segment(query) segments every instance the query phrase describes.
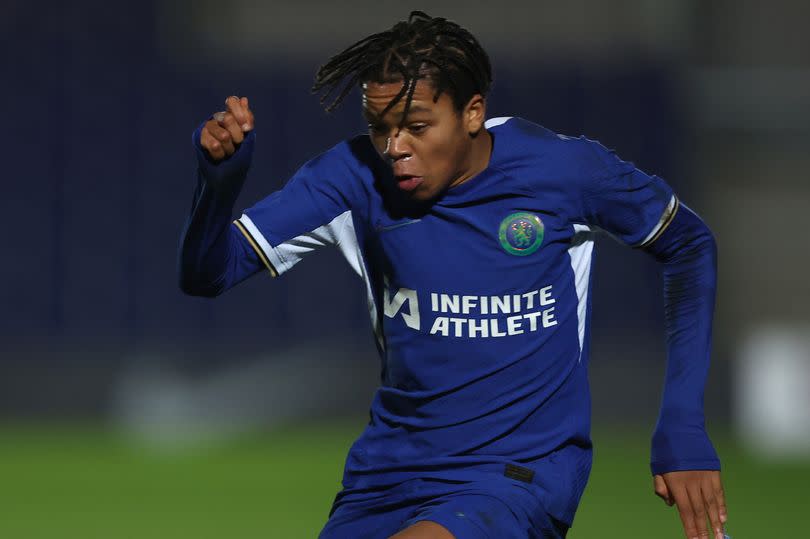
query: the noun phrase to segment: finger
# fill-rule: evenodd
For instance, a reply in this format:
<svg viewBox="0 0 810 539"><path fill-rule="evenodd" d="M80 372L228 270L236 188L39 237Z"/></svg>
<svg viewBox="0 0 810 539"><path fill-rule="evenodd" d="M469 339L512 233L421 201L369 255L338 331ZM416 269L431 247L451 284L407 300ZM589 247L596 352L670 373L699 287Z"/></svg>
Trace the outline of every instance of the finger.
<svg viewBox="0 0 810 539"><path fill-rule="evenodd" d="M250 131L254 129L255 123L254 115L247 104L245 108L248 118L246 122L242 126L245 131L246 132ZM247 103L247 98L245 98L245 103Z"/></svg>
<svg viewBox="0 0 810 539"><path fill-rule="evenodd" d="M236 96L230 96L225 99L226 111L231 112L237 119L241 123L245 121L244 110L241 104L240 98Z"/></svg>
<svg viewBox="0 0 810 539"><path fill-rule="evenodd" d="M697 528L698 535L695 537L704 538L708 538L713 534L711 534L707 525L707 516L705 507L699 484L695 485L691 483L687 488L687 492L692 508L694 516L694 521Z"/></svg>
<svg viewBox="0 0 810 539"><path fill-rule="evenodd" d="M239 124L243 129L247 124L249 119L246 111L243 107L239 98L235 96L229 96L225 102L227 111L233 114Z"/></svg>
<svg viewBox="0 0 810 539"><path fill-rule="evenodd" d="M722 523L725 524L727 520L727 509L724 490L722 484L720 471L715 471L711 473L711 480L715 495L717 499L719 515Z"/></svg>
<svg viewBox="0 0 810 539"><path fill-rule="evenodd" d="M212 136L206 126L201 132L201 145L213 159L218 161L225 157L224 150L220 142Z"/></svg>
<svg viewBox="0 0 810 539"><path fill-rule="evenodd" d="M673 501L666 483L661 475L655 475L653 479L654 479L654 493L658 496L669 506L673 506Z"/></svg>
<svg viewBox="0 0 810 539"><path fill-rule="evenodd" d="M685 488L671 488L670 491L677 506L684 530L688 539L697 539L699 536L693 508Z"/></svg>
<svg viewBox="0 0 810 539"><path fill-rule="evenodd" d="M225 128L231 134L231 139L235 145L241 144L244 138L244 134L241 127L238 124L233 114L226 112L221 117L222 119L218 121L219 126Z"/></svg>
<svg viewBox="0 0 810 539"><path fill-rule="evenodd" d="M247 120L242 124L242 128L244 132L250 132L254 127L254 116L252 112L249 107L249 101L247 97L240 98L240 102L247 115Z"/></svg>
<svg viewBox="0 0 810 539"><path fill-rule="evenodd" d="M701 485L701 493L703 500L703 504L707 513L715 539L723 539L723 525L720 518L718 502L710 478L706 477Z"/></svg>
<svg viewBox="0 0 810 539"><path fill-rule="evenodd" d="M206 126L211 135L219 142L227 156L231 155L235 150L229 131L221 126L216 121L209 121Z"/></svg>

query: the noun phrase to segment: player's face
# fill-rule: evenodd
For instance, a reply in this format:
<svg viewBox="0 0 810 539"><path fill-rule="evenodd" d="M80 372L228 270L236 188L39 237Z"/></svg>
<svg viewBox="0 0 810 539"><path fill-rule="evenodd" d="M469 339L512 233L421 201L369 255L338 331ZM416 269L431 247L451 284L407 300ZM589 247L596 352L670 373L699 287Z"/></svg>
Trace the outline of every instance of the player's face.
<svg viewBox="0 0 810 539"><path fill-rule="evenodd" d="M491 145L488 134L483 127L485 108L484 99L479 95L474 96L460 112L455 108L452 99L445 91L434 104L435 89L430 81L420 80L416 84L411 105L404 123L402 119L406 98L402 99L381 118L381 113L402 88L402 82L377 83L369 82L363 85L363 113L369 124L369 134L378 152L392 168L396 187L414 200L425 201L433 199L447 189L465 181L484 169L488 164Z"/></svg>

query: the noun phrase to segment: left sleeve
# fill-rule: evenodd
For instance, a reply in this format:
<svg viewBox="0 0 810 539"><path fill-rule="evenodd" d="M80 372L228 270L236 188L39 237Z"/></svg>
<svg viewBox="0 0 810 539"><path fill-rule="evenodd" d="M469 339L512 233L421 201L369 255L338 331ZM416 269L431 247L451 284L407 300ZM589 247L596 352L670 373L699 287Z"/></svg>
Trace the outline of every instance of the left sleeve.
<svg viewBox="0 0 810 539"><path fill-rule="evenodd" d="M709 367L717 273L717 254L716 243L710 230L696 214L684 204L680 204L670 224L645 250L659 261L663 270L667 351L666 377L660 413L652 440L651 469L653 474L685 470L720 470L720 461L705 429L704 408L704 390Z"/></svg>
<svg viewBox="0 0 810 539"><path fill-rule="evenodd" d="M361 199L359 165L349 142L344 142L305 163L281 189L271 194L246 210L234 223L275 276L285 273L308 255L325 246L337 246L358 274L362 273L357 235L354 230L354 209Z"/></svg>
<svg viewBox="0 0 810 539"><path fill-rule="evenodd" d="M716 248L711 232L697 215L679 201L670 186L659 177L646 174L597 143L584 139L578 139L580 164L583 181L581 193L583 220L588 224L606 231L627 245L643 248L657 259L663 269L667 350L667 369L661 409L652 442L651 469L654 474L685 470L718 470L720 462L705 430L703 398L709 363L716 280Z"/></svg>
<svg viewBox="0 0 810 539"><path fill-rule="evenodd" d="M582 218L588 224L602 229L629 246L643 247L652 243L661 231L666 228L677 207L677 199L671 187L659 177L649 175L636 168L634 164L620 159L613 152L596 142L582 138L575 141L580 145L577 157L580 165L581 183Z"/></svg>

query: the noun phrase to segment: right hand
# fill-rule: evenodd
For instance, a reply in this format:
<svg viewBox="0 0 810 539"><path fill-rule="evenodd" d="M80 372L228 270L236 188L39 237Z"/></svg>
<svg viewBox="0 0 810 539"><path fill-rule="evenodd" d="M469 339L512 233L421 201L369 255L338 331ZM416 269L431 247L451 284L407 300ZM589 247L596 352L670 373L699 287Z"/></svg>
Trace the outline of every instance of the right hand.
<svg viewBox="0 0 810 539"><path fill-rule="evenodd" d="M201 132L200 142L202 146L213 160L219 161L232 155L243 141L246 134L254 128L254 115L250 109L247 97L230 96L225 101L226 111L218 112L213 115L213 119L206 122Z"/></svg>
<svg viewBox="0 0 810 539"><path fill-rule="evenodd" d="M654 489L656 494L664 500L668 506L677 505L687 539L709 538L724 539L724 525L727 520L727 511L724 492L719 471L703 470L693 471L675 471L654 476ZM707 516L712 526L707 527Z"/></svg>

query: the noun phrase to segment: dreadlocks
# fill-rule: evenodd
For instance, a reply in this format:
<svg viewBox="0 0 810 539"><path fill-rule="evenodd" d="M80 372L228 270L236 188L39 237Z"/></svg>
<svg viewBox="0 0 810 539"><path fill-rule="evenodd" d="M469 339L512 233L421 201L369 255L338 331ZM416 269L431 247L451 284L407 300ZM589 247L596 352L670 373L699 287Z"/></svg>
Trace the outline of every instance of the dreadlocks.
<svg viewBox="0 0 810 539"><path fill-rule="evenodd" d="M401 21L386 31L368 36L333 57L318 70L311 92L321 94L320 101L329 113L340 104L357 83L403 81L402 88L381 113L382 117L404 97L405 101L403 122L411 105L417 80L429 79L435 88L434 103L446 90L451 95L456 109L460 111L474 94L486 95L493 81L489 57L472 34L457 24L442 18L433 18L420 11L413 11L407 21Z"/></svg>

